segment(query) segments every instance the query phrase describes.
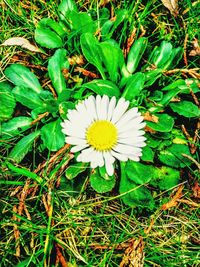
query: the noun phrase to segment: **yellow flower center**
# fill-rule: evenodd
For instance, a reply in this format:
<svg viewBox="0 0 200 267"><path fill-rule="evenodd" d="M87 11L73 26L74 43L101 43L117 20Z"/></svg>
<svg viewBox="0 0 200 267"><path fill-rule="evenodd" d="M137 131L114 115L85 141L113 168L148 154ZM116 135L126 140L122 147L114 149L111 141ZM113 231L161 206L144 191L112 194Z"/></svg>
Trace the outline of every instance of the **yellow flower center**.
<svg viewBox="0 0 200 267"><path fill-rule="evenodd" d="M114 124L108 121L104 120L98 120L100 121L96 121L89 126L87 130L86 135L87 142L97 150L102 151L111 149L116 143L117 141L117 129Z"/></svg>

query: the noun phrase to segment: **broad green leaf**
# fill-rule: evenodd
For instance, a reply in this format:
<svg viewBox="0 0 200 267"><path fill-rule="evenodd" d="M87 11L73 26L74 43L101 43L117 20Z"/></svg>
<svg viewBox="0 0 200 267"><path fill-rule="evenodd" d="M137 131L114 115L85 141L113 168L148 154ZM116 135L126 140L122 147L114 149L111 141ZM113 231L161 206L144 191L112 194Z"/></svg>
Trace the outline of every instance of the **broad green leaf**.
<svg viewBox="0 0 200 267"><path fill-rule="evenodd" d="M0 85L0 122L3 121L7 120L11 118L15 108L16 104L16 102L14 96L11 91L11 86L6 82L1 82Z"/></svg>
<svg viewBox="0 0 200 267"><path fill-rule="evenodd" d="M141 159L144 161L151 162L153 162L154 158L154 153L152 149L148 146L145 146L142 150L142 155Z"/></svg>
<svg viewBox="0 0 200 267"><path fill-rule="evenodd" d="M154 114L157 118L158 116L158 123L150 122L148 121L146 122L147 126L156 131L161 132L170 132L172 130L174 123L174 119L170 116L166 114Z"/></svg>
<svg viewBox="0 0 200 267"><path fill-rule="evenodd" d="M129 179L123 176L123 178L121 178L119 190L120 194L123 194L122 199L125 204L131 207L137 207L139 206L144 208L145 207L149 209L153 209L154 207L154 200L149 190L145 187L144 186L138 187L138 185Z"/></svg>
<svg viewBox="0 0 200 267"><path fill-rule="evenodd" d="M90 15L85 12L80 13L73 11L71 11L69 15L69 19L72 30L74 30L78 32L79 34L86 33L90 33L94 34L97 29L97 26L95 21L93 21Z"/></svg>
<svg viewBox="0 0 200 267"><path fill-rule="evenodd" d="M50 151L56 151L63 147L65 142L65 137L61 130L61 124L60 126L61 120L59 119L57 120L49 123L45 125L41 128L41 137L44 144Z"/></svg>
<svg viewBox="0 0 200 267"><path fill-rule="evenodd" d="M109 30L107 32L107 39L110 39L114 32L118 27L124 20L128 15L128 11L125 9L120 9L116 10L116 18L114 22L112 20L112 24L109 25L111 25L109 29L108 27ZM104 33L103 31L104 35L106 32L104 27Z"/></svg>
<svg viewBox="0 0 200 267"><path fill-rule="evenodd" d="M181 115L188 118L199 117L200 115L200 109L196 105L189 101L181 101L177 103L171 103L170 106L172 110L180 115Z"/></svg>
<svg viewBox="0 0 200 267"><path fill-rule="evenodd" d="M110 41L107 41L99 44L100 48L102 61L109 75L110 80L116 83L119 78L119 71L122 67L124 63L124 58L122 52L122 50L117 46L119 45Z"/></svg>
<svg viewBox="0 0 200 267"><path fill-rule="evenodd" d="M37 43L44 47L49 48L59 48L63 46L62 36L66 33L65 32L60 25L56 22L49 18L43 18L38 24L35 31L35 39Z"/></svg>
<svg viewBox="0 0 200 267"><path fill-rule="evenodd" d="M81 173L85 171L88 165L89 164L87 164L81 162L71 165L68 167L67 168L65 172L65 175L67 179L71 180L78 176Z"/></svg>
<svg viewBox="0 0 200 267"><path fill-rule="evenodd" d="M104 95L108 95L110 97L114 96L118 97L120 96L120 92L118 87L113 83L112 82L107 80L102 80L96 79L88 83L83 84L81 87L84 88L84 91L82 89L81 93L83 93L85 90L89 89L98 94L102 96Z"/></svg>
<svg viewBox="0 0 200 267"><path fill-rule="evenodd" d="M21 86L16 86L12 91L17 101L21 103L23 105L31 109L37 108L38 107L43 106L43 101L40 99L39 94L29 88Z"/></svg>
<svg viewBox="0 0 200 267"><path fill-rule="evenodd" d="M145 77L143 73L139 72L138 72L128 78L128 82L127 82L126 86L122 95L126 100L132 101L135 97L139 95L141 91L144 87Z"/></svg>
<svg viewBox="0 0 200 267"><path fill-rule="evenodd" d="M11 151L9 155L8 156L9 159L11 159L17 163L21 162L22 160L29 151L31 148L36 138L40 135L40 131L37 131L33 132L28 135L23 137L15 146Z"/></svg>
<svg viewBox="0 0 200 267"><path fill-rule="evenodd" d="M175 186L180 182L180 171L177 170L166 166L162 166L162 167L154 169L154 177L150 182L150 184L156 187L158 187L162 190L167 190L174 187Z"/></svg>
<svg viewBox="0 0 200 267"><path fill-rule="evenodd" d="M100 50L97 39L90 33L84 33L86 34L82 34L80 40L81 47L83 54L89 63L95 66L99 71L103 79L107 79L106 78L103 66L102 65L102 61L101 57Z"/></svg>
<svg viewBox="0 0 200 267"><path fill-rule="evenodd" d="M153 70L144 72L145 78L145 88L147 88L153 84L154 84L157 79L162 75L162 70L160 69L157 69Z"/></svg>
<svg viewBox="0 0 200 267"><path fill-rule="evenodd" d="M153 52L152 58L150 59L150 63L152 59L152 63L158 68L165 69L165 65L170 59L172 51L172 44L168 42L164 41L163 41L160 46L161 47L156 47Z"/></svg>
<svg viewBox="0 0 200 267"><path fill-rule="evenodd" d="M69 64L67 59L66 56L67 51L64 49L58 49L53 56L49 59L48 66L48 72L51 80L56 91L58 95L62 93L62 92L66 90L66 85L64 76L62 72L63 69L65 69L69 68Z"/></svg>
<svg viewBox="0 0 200 267"><path fill-rule="evenodd" d="M187 145L179 144L172 144L172 145L163 150L161 150L158 156L159 160L163 163L169 166L177 168L181 168L186 166L191 165L192 162L181 154L186 154L190 156L191 156L190 151Z"/></svg>
<svg viewBox="0 0 200 267"><path fill-rule="evenodd" d="M168 85L161 89L163 91L168 91L175 90L179 89L180 93L190 93L190 89L191 90L195 93L198 93L200 90L198 86L198 81L195 79L188 79L182 80L184 79L179 79L174 82Z"/></svg>
<svg viewBox="0 0 200 267"><path fill-rule="evenodd" d="M127 70L131 73L135 72L143 55L145 51L147 46L148 40L146 37L142 37L140 38L133 43L135 44L132 45L130 50L128 54L127 61Z"/></svg>
<svg viewBox="0 0 200 267"><path fill-rule="evenodd" d="M110 179L109 180L104 178L101 176L100 175L98 169L95 169L92 174L91 172L90 179L90 183L92 187L96 192L101 193L105 193L110 191L114 188L116 180L114 175L110 177Z"/></svg>
<svg viewBox="0 0 200 267"><path fill-rule="evenodd" d="M167 61L164 67L164 69L168 69L171 68L173 69L180 61L181 59L182 61L183 55L183 47L179 47L177 48L173 48L172 51L170 58L170 60L168 60L168 63Z"/></svg>
<svg viewBox="0 0 200 267"><path fill-rule="evenodd" d="M6 77L13 83L17 86L20 86L27 87L31 89L36 93L40 93L43 90L37 78L34 73L33 73L26 67L22 65L18 64L13 64L6 68L5 73Z"/></svg>
<svg viewBox="0 0 200 267"><path fill-rule="evenodd" d="M28 129L32 127L31 122L32 122L32 118L23 116L18 116L20 117L16 117L10 120L9 121L2 124L0 136L1 134L3 139L12 138L12 137L17 135Z"/></svg>
<svg viewBox="0 0 200 267"><path fill-rule="evenodd" d="M125 172L127 177L135 183L138 184L144 184L149 182L152 178L154 174L154 167L149 165L145 165L141 163L132 161L128 161L125 166L124 168L124 172Z"/></svg>
<svg viewBox="0 0 200 267"><path fill-rule="evenodd" d="M73 0L62 0L58 7L58 11L61 19L64 20L68 19L68 17L71 11L78 11L75 3Z"/></svg>

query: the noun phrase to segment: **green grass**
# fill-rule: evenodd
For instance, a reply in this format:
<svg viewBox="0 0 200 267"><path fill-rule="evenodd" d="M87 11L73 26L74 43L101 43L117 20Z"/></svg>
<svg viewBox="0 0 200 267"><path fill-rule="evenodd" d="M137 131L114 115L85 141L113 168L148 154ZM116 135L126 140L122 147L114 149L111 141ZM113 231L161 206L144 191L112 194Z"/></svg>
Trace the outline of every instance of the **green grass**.
<svg viewBox="0 0 200 267"><path fill-rule="evenodd" d="M53 177L51 182L47 184L48 190L45 191L35 186L34 181L30 180L29 190L22 190L28 180L24 177L10 173L2 163L9 152L10 141L1 145L0 158L0 182L1 188L0 192L1 198L0 203L1 217L0 266L19 266L65 266L56 262L56 255L62 254L69 266L114 267L120 265L127 249L133 240L137 241L142 237L144 248L144 263L137 266L164 266L168 267L179 266L191 266L196 267L200 265L199 241L200 237L200 216L198 208L194 206L192 201L196 201L189 183L184 186L185 199L189 200L189 204L181 203L167 211L161 210L162 204L170 200L168 192L157 196L158 208L155 212L141 212L138 208L132 209L125 206L116 195L99 195L90 188L87 177L79 193L70 194L66 188L58 187L59 177ZM129 16L115 35L122 48L126 47L127 39L135 29L134 40L143 34L149 38L151 44L158 45L163 40L168 40L172 42L174 47L183 46L188 34L186 46L187 50L188 68L198 67L198 57L188 57L189 52L192 48L192 40L199 37L198 13L199 4L195 1L184 0L180 2L179 14L175 19L159 0L139 1L110 1L108 6L115 13L120 7L131 11ZM56 8L60 1L50 1L46 2L41 0L19 1L8 0L0 3L0 12L1 42L11 37L24 37L34 43L34 30L37 23L43 17L57 18ZM7 65L14 62L18 62L27 65L42 65L48 56L35 54L19 47L0 47L0 81L4 80L3 72ZM91 10L98 15L97 1L76 1L81 10ZM31 171L37 167L37 160L33 152L33 157L23 162L23 166L29 167ZM134 249L135 255L142 258L140 250ZM147 233L151 220L155 220L151 230ZM164 83L172 77L160 79L160 83ZM21 208L25 206L21 214L19 210L20 200L22 204ZM46 167L40 173L46 173ZM186 68L183 61L181 66Z"/></svg>

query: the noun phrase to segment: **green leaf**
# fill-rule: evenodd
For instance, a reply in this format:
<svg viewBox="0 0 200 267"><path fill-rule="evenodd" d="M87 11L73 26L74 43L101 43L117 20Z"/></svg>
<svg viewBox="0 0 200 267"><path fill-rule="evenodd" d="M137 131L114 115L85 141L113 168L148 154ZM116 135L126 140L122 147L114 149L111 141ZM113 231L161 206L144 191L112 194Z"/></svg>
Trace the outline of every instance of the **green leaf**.
<svg viewBox="0 0 200 267"><path fill-rule="evenodd" d="M187 145L179 144L173 144L164 150L162 150L160 151L158 157L161 162L169 166L177 168L181 168L186 166L191 165L191 161L183 156L182 155L182 154L186 154L190 156L191 156L190 151Z"/></svg>
<svg viewBox="0 0 200 267"><path fill-rule="evenodd" d="M121 178L119 191L121 195L122 194L123 194L122 199L125 204L131 207L137 207L139 206L144 208L145 207L151 209L155 208L154 207L154 200L150 192L146 187L142 186L140 187L132 181L126 178L126 176L123 176L123 178Z"/></svg>
<svg viewBox="0 0 200 267"><path fill-rule="evenodd" d="M175 186L180 182L180 171L177 170L166 166L163 166L159 168L155 168L154 173L154 177L150 182L150 184L156 187L160 187L158 188L162 190L167 190L174 187Z"/></svg>
<svg viewBox="0 0 200 267"><path fill-rule="evenodd" d="M3 121L7 120L11 118L15 108L16 104L16 102L14 96L11 91L11 86L6 82L1 82L0 85L0 118L0 122Z"/></svg>
<svg viewBox="0 0 200 267"><path fill-rule="evenodd" d="M154 161L154 153L152 149L148 146L145 146L142 150L142 156L141 158L143 161L152 162Z"/></svg>
<svg viewBox="0 0 200 267"><path fill-rule="evenodd" d="M13 83L17 86L20 86L27 87L31 89L36 93L40 93L43 90L36 76L26 67L22 65L18 64L13 64L6 68L5 73L6 77Z"/></svg>
<svg viewBox="0 0 200 267"><path fill-rule="evenodd" d="M81 91L82 94L85 90L89 89L98 94L102 96L104 95L108 95L110 97L114 96L118 97L120 96L120 92L118 87L113 83L111 81L105 80L96 79L88 83L83 84L81 87L84 88L84 91Z"/></svg>
<svg viewBox="0 0 200 267"><path fill-rule="evenodd" d="M70 16L69 17L71 28L76 31L80 34L86 33L90 33L94 34L97 29L97 26L95 21L93 21L90 15L85 12L80 13L73 11L72 10L68 16Z"/></svg>
<svg viewBox="0 0 200 267"><path fill-rule="evenodd" d="M22 104L23 105L31 109L37 108L38 107L43 106L43 101L40 99L39 94L29 88L21 86L16 86L12 91L15 96L16 100Z"/></svg>
<svg viewBox="0 0 200 267"><path fill-rule="evenodd" d="M198 107L199 106L197 106L191 102L189 101L181 101L177 103L171 103L170 106L172 110L180 115L181 115L188 118L199 117L200 115L200 111Z"/></svg>
<svg viewBox="0 0 200 267"><path fill-rule="evenodd" d="M110 179L109 180L104 178L105 177L100 176L98 169L96 169L91 173L90 178L90 183L92 187L96 192L101 193L105 193L110 191L114 188L116 180L114 174L113 176L109 176Z"/></svg>
<svg viewBox="0 0 200 267"><path fill-rule="evenodd" d="M37 183L42 184L43 184L44 180L35 173L32 172L25 168L17 167L11 163L7 161L6 164L8 168L19 175L22 175L28 178L30 178L37 182Z"/></svg>
<svg viewBox="0 0 200 267"><path fill-rule="evenodd" d="M154 174L154 167L149 165L145 165L141 163L132 161L128 161L124 167L124 172L125 172L127 177L131 180L135 182L133 183L140 184L144 184L149 182L152 178Z"/></svg>
<svg viewBox="0 0 200 267"><path fill-rule="evenodd" d="M62 0L58 7L58 9L60 17L62 20L66 20L68 17L71 11L78 11L75 3L73 2L75 1L69 0Z"/></svg>
<svg viewBox="0 0 200 267"><path fill-rule="evenodd" d="M135 44L132 45L130 50L128 54L127 61L127 70L131 73L135 72L143 55L145 51L147 46L148 40L146 37L142 37L140 38L133 43Z"/></svg>
<svg viewBox="0 0 200 267"><path fill-rule="evenodd" d="M157 79L162 75L162 70L160 69L154 69L156 70L147 71L144 73L145 77L145 88L147 88L153 84L154 84Z"/></svg>
<svg viewBox="0 0 200 267"><path fill-rule="evenodd" d="M36 138L40 135L40 131L36 131L32 133L31 133L28 135L23 137L15 146L11 151L8 157L17 163L21 162L22 160L29 151L31 148Z"/></svg>
<svg viewBox="0 0 200 267"><path fill-rule="evenodd" d="M103 79L107 79L106 78L103 66L102 65L102 61L100 53L100 50L97 39L90 33L84 33L86 34L82 34L80 40L81 47L83 54L89 63L95 66L99 71Z"/></svg>
<svg viewBox="0 0 200 267"><path fill-rule="evenodd" d="M170 116L166 114L153 114L159 119L158 123L150 122L148 121L146 122L147 126L156 131L161 132L170 132L172 130L174 123L174 119Z"/></svg>
<svg viewBox="0 0 200 267"><path fill-rule="evenodd" d="M56 91L58 95L67 89L66 88L65 78L62 72L63 69L65 69L69 68L69 63L66 57L66 55L67 51L64 49L58 49L53 56L49 59L48 66L48 72L51 80Z"/></svg>
<svg viewBox="0 0 200 267"><path fill-rule="evenodd" d="M17 135L18 135L24 131L32 127L31 122L32 122L32 118L23 116L18 116L20 117L16 117L10 120L9 121L2 124L0 136L1 134L3 139L11 138Z"/></svg>
<svg viewBox="0 0 200 267"><path fill-rule="evenodd" d="M63 46L62 36L66 33L65 32L60 25L56 22L49 18L43 18L38 24L36 29L35 32L35 39L37 43L44 47L49 48L59 48Z"/></svg>
<svg viewBox="0 0 200 267"><path fill-rule="evenodd" d="M63 147L65 142L65 137L61 130L62 129L60 124L61 122L61 120L59 119L55 121L47 124L41 128L41 137L44 144L50 151L56 151Z"/></svg>
<svg viewBox="0 0 200 267"><path fill-rule="evenodd" d="M107 22L109 26L108 25L108 29L109 30L105 31L105 25L103 31L103 35L107 33L107 39L110 39L114 32L118 27L124 20L128 15L128 11L125 9L119 9L117 10L116 8L116 20L114 22L109 20L108 22L107 20Z"/></svg>
<svg viewBox="0 0 200 267"><path fill-rule="evenodd" d="M143 73L139 72L138 72L128 78L128 82L127 82L126 86L122 95L126 100L132 101L135 97L139 95L141 91L144 87L145 77Z"/></svg>
<svg viewBox="0 0 200 267"><path fill-rule="evenodd" d="M65 174L66 178L70 180L74 179L76 177L81 173L85 171L88 165L89 164L86 164L81 162L79 163L78 163L71 165L66 169Z"/></svg>
<svg viewBox="0 0 200 267"><path fill-rule="evenodd" d="M115 42L107 41L99 44L100 48L102 61L109 75L110 80L116 83L119 78L119 72L124 64L124 58L122 52L122 51L119 47Z"/></svg>
<svg viewBox="0 0 200 267"><path fill-rule="evenodd" d="M158 68L165 69L165 65L170 59L172 51L172 47L171 43L164 41L163 41L160 46L161 47L156 47L153 52L152 59L152 63ZM150 60L151 62L151 59Z"/></svg>

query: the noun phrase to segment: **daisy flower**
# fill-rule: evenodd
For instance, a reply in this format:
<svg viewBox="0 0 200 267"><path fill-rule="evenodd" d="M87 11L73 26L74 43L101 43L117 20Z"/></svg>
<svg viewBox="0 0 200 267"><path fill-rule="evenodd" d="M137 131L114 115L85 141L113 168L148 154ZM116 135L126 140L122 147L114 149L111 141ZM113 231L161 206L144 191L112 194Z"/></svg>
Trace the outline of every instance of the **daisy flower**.
<svg viewBox="0 0 200 267"><path fill-rule="evenodd" d="M62 128L62 132L66 135L65 142L69 144L73 145L71 152L73 153L81 151L77 157L77 161L90 163L91 168L93 168L105 166L108 175L112 176L114 172L114 164L115 160L126 161L129 159L135 161L139 161L139 159L142 154L142 147L146 146L145 141L144 132L142 129L145 125L143 118L136 107L128 109L130 103L123 98L121 98L117 101L114 95L110 100L106 94L102 96L98 95L96 97L90 96L83 101L77 104L74 110L68 110L67 119L61 123Z"/></svg>

